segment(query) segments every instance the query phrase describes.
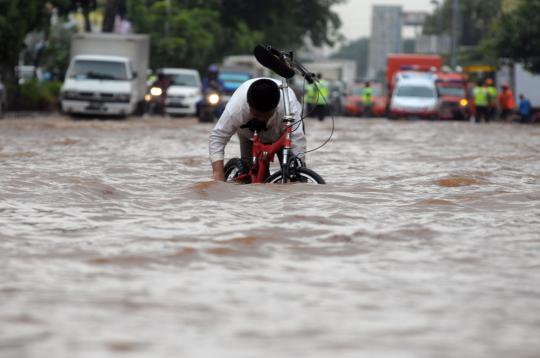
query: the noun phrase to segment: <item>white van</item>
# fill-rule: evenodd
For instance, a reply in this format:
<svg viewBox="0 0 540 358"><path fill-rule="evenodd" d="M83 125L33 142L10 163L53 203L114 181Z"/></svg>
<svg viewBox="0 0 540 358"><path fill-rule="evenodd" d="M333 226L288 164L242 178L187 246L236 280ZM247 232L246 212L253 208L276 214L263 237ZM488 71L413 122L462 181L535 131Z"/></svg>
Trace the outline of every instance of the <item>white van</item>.
<svg viewBox="0 0 540 358"><path fill-rule="evenodd" d="M148 69L149 53L149 35L128 35L93 33L81 33L72 36L71 41L70 56L71 60L61 92L62 104L62 109L65 113L72 114L114 115L123 116L129 115L142 106L146 92L146 74Z"/></svg>
<svg viewBox="0 0 540 358"><path fill-rule="evenodd" d="M180 68L165 68L158 71L163 74L170 80L170 85L167 90L167 94L165 102L165 113L172 115L196 115L197 109L197 103L202 100L202 82L198 71L194 69Z"/></svg>
<svg viewBox="0 0 540 358"><path fill-rule="evenodd" d="M74 57L67 71L66 78L61 91L63 112L68 113L114 115L128 115L134 112L137 105L137 81L130 60L125 57L89 55L80 55Z"/></svg>
<svg viewBox="0 0 540 358"><path fill-rule="evenodd" d="M423 118L430 119L437 118L438 114L439 99L434 77L430 76L411 76L409 77L399 78L392 95L389 110L389 114L391 118L398 118L402 117L409 118Z"/></svg>

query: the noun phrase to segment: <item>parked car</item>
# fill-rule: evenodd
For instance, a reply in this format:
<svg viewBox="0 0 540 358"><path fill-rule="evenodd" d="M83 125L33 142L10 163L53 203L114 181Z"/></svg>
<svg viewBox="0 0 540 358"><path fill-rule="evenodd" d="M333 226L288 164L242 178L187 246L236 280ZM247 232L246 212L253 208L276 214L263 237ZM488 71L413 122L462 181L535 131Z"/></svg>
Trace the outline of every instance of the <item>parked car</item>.
<svg viewBox="0 0 540 358"><path fill-rule="evenodd" d="M167 90L167 95L165 101L165 113L173 115L196 115L197 111L197 105L202 99L202 82L198 71L194 69L180 68L166 68L159 70L170 80L170 85Z"/></svg>
<svg viewBox="0 0 540 358"><path fill-rule="evenodd" d="M344 114L348 116L362 116L364 112L362 94L364 87L364 83L357 83L352 85L345 100L344 110ZM373 90L373 104L371 110L371 115L375 117L381 117L386 115L387 99L384 91L384 87L381 83L371 82L370 83Z"/></svg>
<svg viewBox="0 0 540 358"><path fill-rule="evenodd" d="M1 78L0 81L0 118L2 118L4 113L5 113L7 106L7 94L6 89L4 85L1 81Z"/></svg>
<svg viewBox="0 0 540 358"><path fill-rule="evenodd" d="M438 114L439 99L435 82L435 77L427 76L407 76L399 79L393 92L389 108L389 114L390 118L423 118L430 119L437 118Z"/></svg>

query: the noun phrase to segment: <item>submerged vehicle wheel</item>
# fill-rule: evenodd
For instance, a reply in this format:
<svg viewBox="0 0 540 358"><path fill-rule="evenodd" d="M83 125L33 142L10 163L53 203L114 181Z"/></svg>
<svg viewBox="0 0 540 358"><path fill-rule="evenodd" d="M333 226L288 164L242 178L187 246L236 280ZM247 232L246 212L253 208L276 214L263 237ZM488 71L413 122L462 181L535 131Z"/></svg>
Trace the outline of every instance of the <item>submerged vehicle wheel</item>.
<svg viewBox="0 0 540 358"><path fill-rule="evenodd" d="M199 122L206 123L211 123L215 121L215 116L212 110L211 110L207 108L201 108L199 114Z"/></svg>
<svg viewBox="0 0 540 358"><path fill-rule="evenodd" d="M225 182L232 183L237 183L236 178L240 175L247 173L247 169L244 164L240 158L233 158L228 161L225 166L224 169Z"/></svg>
<svg viewBox="0 0 540 358"><path fill-rule="evenodd" d="M323 178L314 171L304 167L299 167L291 170L289 177L289 182L296 183L326 184ZM283 175L281 170L269 176L265 183L281 183Z"/></svg>

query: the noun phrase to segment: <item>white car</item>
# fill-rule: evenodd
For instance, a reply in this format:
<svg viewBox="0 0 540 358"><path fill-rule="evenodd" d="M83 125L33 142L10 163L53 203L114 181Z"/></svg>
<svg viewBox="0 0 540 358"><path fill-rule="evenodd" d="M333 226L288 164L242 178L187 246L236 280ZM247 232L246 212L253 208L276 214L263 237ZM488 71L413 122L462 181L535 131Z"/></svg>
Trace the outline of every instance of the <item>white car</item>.
<svg viewBox="0 0 540 358"><path fill-rule="evenodd" d="M392 95L389 110L389 114L391 118L398 118L402 117L409 118L427 118L429 119L436 118L438 114L439 98L434 78L427 76L413 76L406 78L400 78L397 83Z"/></svg>
<svg viewBox="0 0 540 358"><path fill-rule="evenodd" d="M196 69L176 68L165 68L159 71L164 74L170 81L170 85L167 90L167 94L165 102L165 113L172 115L196 115L197 109L197 105L202 99L202 85L199 73Z"/></svg>

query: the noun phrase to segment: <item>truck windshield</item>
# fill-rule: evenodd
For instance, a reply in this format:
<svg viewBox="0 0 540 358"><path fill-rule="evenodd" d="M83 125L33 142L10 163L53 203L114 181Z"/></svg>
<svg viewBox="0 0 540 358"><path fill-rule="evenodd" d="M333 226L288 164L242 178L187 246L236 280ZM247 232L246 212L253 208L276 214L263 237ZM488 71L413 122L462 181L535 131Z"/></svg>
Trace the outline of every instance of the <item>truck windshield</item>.
<svg viewBox="0 0 540 358"><path fill-rule="evenodd" d="M199 87L199 84L196 76L191 74L168 74L167 76L169 80L170 80L172 85L181 86Z"/></svg>
<svg viewBox="0 0 540 358"><path fill-rule="evenodd" d="M432 98L436 96L433 89L429 87L423 86L399 86L396 92L396 96L403 97L407 97L428 98Z"/></svg>
<svg viewBox="0 0 540 358"><path fill-rule="evenodd" d="M71 78L80 79L90 79L113 80L118 80L123 81L127 80L126 64L122 62L91 60L77 60L74 65L70 75Z"/></svg>
<svg viewBox="0 0 540 358"><path fill-rule="evenodd" d="M462 97L466 97L466 93L464 88L463 87L451 86L440 86L439 85L438 90L440 96L447 96Z"/></svg>

